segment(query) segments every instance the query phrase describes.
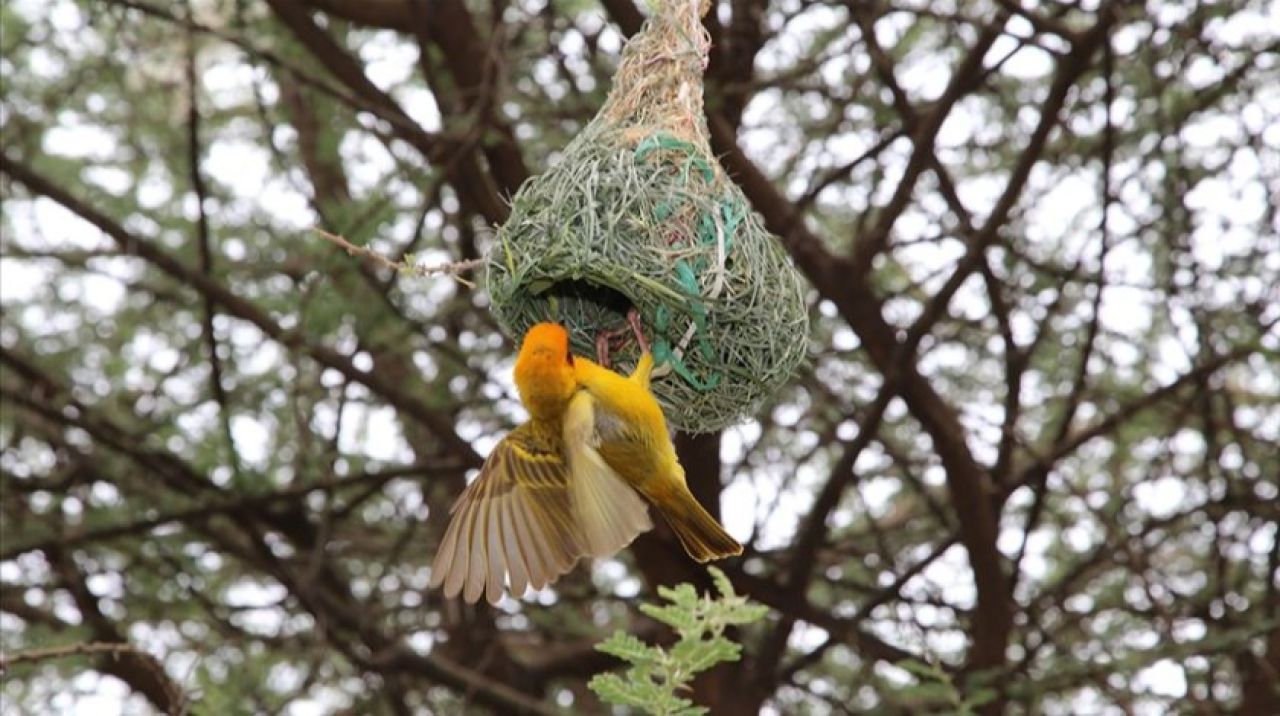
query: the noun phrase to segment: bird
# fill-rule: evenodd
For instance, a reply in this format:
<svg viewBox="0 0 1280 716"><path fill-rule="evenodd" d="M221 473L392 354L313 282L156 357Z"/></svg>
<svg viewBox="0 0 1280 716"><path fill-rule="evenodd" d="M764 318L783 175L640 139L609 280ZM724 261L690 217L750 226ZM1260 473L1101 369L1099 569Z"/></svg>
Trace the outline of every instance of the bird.
<svg viewBox="0 0 1280 716"><path fill-rule="evenodd" d="M618 552L640 533L653 528L644 501L613 472L598 465L580 464L571 467L565 425L570 406L578 392L567 329L557 323L539 323L527 330L515 362L514 379L529 418L503 438L488 455L476 479L460 494L451 511L451 518L434 559L429 587L443 587L446 598L461 597L472 604L483 594L492 605L500 601L506 575L512 595L521 597L529 586L540 590L568 572L582 556L607 557Z"/></svg>
<svg viewBox="0 0 1280 716"><path fill-rule="evenodd" d="M701 506L688 487L683 468L680 464L661 408L651 390L650 383L655 363L646 341L636 312L632 310L626 315L642 352L636 367L627 378L582 356L574 360L574 372L580 391L571 404L566 421L566 442L573 452L571 463L593 466L592 473L608 468L644 497L662 515L690 557L701 563L741 554L742 546Z"/></svg>
<svg viewBox="0 0 1280 716"><path fill-rule="evenodd" d="M483 595L491 605L500 602L505 578L514 597L551 585L584 557L601 558L616 554L642 533L653 528L646 505L651 502L673 527L689 555L700 561L741 553L741 548L697 502L687 488L659 405L648 388L654 360L647 350L629 378L571 353L567 328L550 322L536 324L526 333L517 356L513 378L530 418L501 440L486 459L477 478L458 497L434 561L429 586L444 588L444 596L474 603Z"/></svg>

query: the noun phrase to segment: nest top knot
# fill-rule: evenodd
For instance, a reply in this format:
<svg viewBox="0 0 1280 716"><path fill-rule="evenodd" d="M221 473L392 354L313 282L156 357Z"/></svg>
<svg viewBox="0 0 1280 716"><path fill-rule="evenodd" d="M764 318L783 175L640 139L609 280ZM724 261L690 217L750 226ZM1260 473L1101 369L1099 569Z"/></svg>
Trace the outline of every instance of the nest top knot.
<svg viewBox="0 0 1280 716"><path fill-rule="evenodd" d="M575 350L590 355L601 335L625 330L627 310L637 309L659 365L668 365L672 374L653 385L675 427L697 432L721 429L741 419L780 387L806 353L807 316L800 280L776 240L767 232L738 188L726 178L711 150L703 110L702 76L711 42L701 22L708 0L666 0L625 48L610 95L596 117L566 146L561 163L526 182L514 197L512 211L489 255L488 285L496 318L514 336L541 320L557 320L569 327ZM616 369L630 368L640 353L631 343L614 355Z"/></svg>
<svg viewBox="0 0 1280 716"><path fill-rule="evenodd" d="M707 66L711 39L701 21L709 6L709 0L661 0L655 4L656 12L627 44L609 94L598 116L620 128L632 127L639 129L636 143L654 131L663 131L681 140L695 143L710 156L705 125L702 75Z"/></svg>

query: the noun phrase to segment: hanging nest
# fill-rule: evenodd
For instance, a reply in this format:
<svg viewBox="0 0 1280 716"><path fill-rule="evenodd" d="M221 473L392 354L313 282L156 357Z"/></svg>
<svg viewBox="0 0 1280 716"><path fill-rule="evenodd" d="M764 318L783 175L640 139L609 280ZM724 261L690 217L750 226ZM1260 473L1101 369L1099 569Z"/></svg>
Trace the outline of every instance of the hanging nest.
<svg viewBox="0 0 1280 716"><path fill-rule="evenodd" d="M658 365L671 371L652 385L673 426L692 432L710 432L739 422L785 383L806 352L807 316L801 281L777 240L766 230L738 188L724 174L711 151L703 111L702 83L709 41L700 21L706 0L673 0L663 3L624 50L611 93L597 116L568 144L558 165L527 181L515 195L511 215L499 231L488 259L488 289L496 318L508 333L518 337L537 321L559 321L569 328L575 353L594 355L598 331L625 332L627 310L637 308ZM634 340L612 355L614 369L629 370L640 356Z"/></svg>

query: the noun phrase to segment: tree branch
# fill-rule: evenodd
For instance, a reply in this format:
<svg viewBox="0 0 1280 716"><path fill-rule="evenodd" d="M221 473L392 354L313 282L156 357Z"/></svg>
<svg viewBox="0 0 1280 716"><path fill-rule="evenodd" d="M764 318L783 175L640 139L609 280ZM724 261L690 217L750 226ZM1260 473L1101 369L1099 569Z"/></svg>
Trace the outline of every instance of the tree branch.
<svg viewBox="0 0 1280 716"><path fill-rule="evenodd" d="M246 299L241 298L219 283L189 268L158 245L129 232L117 222L63 189L24 164L0 153L0 171L26 186L29 190L55 201L100 230L117 243L124 253L142 258L173 278L215 301L229 313L252 324L270 338L291 349L301 349L322 365L336 370L353 381L366 386L406 414L429 428L436 439L469 464L478 467L482 461L472 447L457 436L450 416L430 408L405 390L402 384L387 380L374 371L366 371L356 367L350 358L326 346L310 344L302 334L282 327L263 310Z"/></svg>

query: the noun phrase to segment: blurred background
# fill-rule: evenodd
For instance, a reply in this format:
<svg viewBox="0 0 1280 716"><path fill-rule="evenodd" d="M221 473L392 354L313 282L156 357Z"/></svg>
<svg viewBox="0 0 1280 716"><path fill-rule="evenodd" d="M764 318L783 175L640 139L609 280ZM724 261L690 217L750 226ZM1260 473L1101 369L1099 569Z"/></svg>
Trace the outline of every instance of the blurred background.
<svg viewBox="0 0 1280 716"><path fill-rule="evenodd" d="M772 609L766 620L733 632L745 656L698 679L692 697L716 714L983 713L1034 714L1280 714L1280 599L1276 524L1280 519L1280 11L1274 3L716 0L705 22L713 42L705 89L715 152L806 276L812 321L808 362L755 418L720 433L676 438L693 490L747 549L722 565L738 590ZM0 263L0 596L5 714L259 713L263 714L608 713L584 683L619 663L592 647L616 628L662 644L672 636L636 609L662 585L710 582L663 527L545 591L490 607L446 603L425 585L450 505L497 439L524 417L509 379L514 346L489 317L484 291L446 277L404 277L334 248L310 229L316 225L389 256L434 264L482 257L520 182L548 166L603 101L622 46L654 5L633 0L10 0L1 6L3 257Z"/></svg>

